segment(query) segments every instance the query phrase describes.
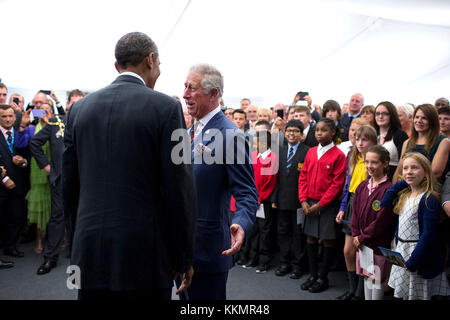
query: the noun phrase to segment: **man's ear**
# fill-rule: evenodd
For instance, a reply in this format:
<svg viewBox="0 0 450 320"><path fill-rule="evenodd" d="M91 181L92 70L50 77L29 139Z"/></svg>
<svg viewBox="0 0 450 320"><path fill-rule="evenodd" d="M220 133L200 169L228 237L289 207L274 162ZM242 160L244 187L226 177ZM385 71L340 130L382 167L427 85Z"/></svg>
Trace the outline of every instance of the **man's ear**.
<svg viewBox="0 0 450 320"><path fill-rule="evenodd" d="M217 99L219 93L217 88L212 88L210 92L211 96L211 100L212 99L218 100Z"/></svg>
<svg viewBox="0 0 450 320"><path fill-rule="evenodd" d="M149 68L152 69L156 59L155 54L156 53L152 52L146 57L146 63Z"/></svg>
<svg viewBox="0 0 450 320"><path fill-rule="evenodd" d="M120 69L118 64L116 60L116 62L114 64L116 70L120 73Z"/></svg>

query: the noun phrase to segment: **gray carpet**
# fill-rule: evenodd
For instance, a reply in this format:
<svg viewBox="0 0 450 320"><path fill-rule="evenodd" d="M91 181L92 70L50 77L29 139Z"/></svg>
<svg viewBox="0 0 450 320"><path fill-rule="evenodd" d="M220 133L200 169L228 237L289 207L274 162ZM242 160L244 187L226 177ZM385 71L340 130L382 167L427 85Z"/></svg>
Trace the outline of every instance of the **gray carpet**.
<svg viewBox="0 0 450 320"><path fill-rule="evenodd" d="M57 267L47 274L39 276L36 272L43 259L42 255L38 255L33 251L34 243L21 244L19 249L25 252L25 258L12 258L0 255L0 258L15 261L15 268L0 270L0 300L72 300L77 298L77 290L69 290L66 285L68 276L66 272L69 262L62 253ZM299 280L292 280L288 276L278 277L274 275L274 268L263 274L256 274L255 269L244 269L238 265L230 270L228 283L227 294L229 300L332 300L346 290L345 272L331 272L329 276L330 288L322 293L314 294L300 290L300 284L307 279L307 274ZM172 299L179 299L174 294Z"/></svg>

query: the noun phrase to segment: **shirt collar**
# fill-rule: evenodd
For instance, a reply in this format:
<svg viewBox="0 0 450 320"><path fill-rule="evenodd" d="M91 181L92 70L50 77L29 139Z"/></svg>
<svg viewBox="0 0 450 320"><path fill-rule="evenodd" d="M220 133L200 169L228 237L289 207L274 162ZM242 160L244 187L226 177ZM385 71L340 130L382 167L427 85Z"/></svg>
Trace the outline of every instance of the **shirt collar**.
<svg viewBox="0 0 450 320"><path fill-rule="evenodd" d="M259 153L257 156L257 158L261 157L264 161L271 152L271 149L270 148L268 149L264 152L263 153Z"/></svg>
<svg viewBox="0 0 450 320"><path fill-rule="evenodd" d="M0 125L0 129L4 136L7 137L7 133L6 133L7 131L11 131L12 135L14 131L14 130L13 126L12 128L8 130L4 128L1 126Z"/></svg>
<svg viewBox="0 0 450 320"><path fill-rule="evenodd" d="M207 124L217 113L221 111L221 109L219 105L218 107L214 109L207 114L202 118L198 120L203 126L203 127L207 125Z"/></svg>
<svg viewBox="0 0 450 320"><path fill-rule="evenodd" d="M320 143L318 146L318 151L323 153L323 154L334 146L334 142L331 142L331 143L325 146L322 146Z"/></svg>
<svg viewBox="0 0 450 320"><path fill-rule="evenodd" d="M144 85L146 85L146 84L142 77L139 75L133 72L129 71L125 72L124 72L119 75L127 75L132 76L139 79L143 82Z"/></svg>
<svg viewBox="0 0 450 320"><path fill-rule="evenodd" d="M371 192L377 187L373 187L373 180L372 176L369 180L369 181L368 185L367 185L370 192ZM387 175L386 175L378 182L377 186L387 181L388 179Z"/></svg>
<svg viewBox="0 0 450 320"><path fill-rule="evenodd" d="M353 118L354 119L358 117L359 117L361 112L359 112L356 114L352 116L349 111L348 114L349 118Z"/></svg>

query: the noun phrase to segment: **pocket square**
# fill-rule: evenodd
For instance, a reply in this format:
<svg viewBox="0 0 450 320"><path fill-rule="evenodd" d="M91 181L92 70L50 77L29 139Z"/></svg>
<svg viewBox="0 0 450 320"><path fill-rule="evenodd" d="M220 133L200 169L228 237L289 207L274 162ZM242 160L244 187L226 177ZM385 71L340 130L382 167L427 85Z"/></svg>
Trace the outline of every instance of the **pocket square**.
<svg viewBox="0 0 450 320"><path fill-rule="evenodd" d="M203 144L202 143L198 143L193 149L194 155L203 155L201 154L211 155L212 151L212 150Z"/></svg>

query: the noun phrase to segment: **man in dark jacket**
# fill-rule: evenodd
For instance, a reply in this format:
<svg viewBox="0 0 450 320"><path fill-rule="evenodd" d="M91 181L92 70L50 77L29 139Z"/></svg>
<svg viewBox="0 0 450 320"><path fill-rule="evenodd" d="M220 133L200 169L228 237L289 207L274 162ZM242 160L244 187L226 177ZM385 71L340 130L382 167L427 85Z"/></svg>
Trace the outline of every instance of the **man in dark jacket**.
<svg viewBox="0 0 450 320"><path fill-rule="evenodd" d="M125 299L170 300L174 277L183 272L184 278L180 291L189 285L193 274L192 263L196 206L196 197L191 164L175 164L171 156L172 150L179 143L171 139L173 131L179 129L186 131L181 105L176 100L153 89L160 72L158 50L154 42L144 33L133 32L123 36L116 45L115 51L116 61L115 65L120 75L112 84L77 101L69 110L66 122L62 171L63 185L64 213L71 221L75 221L75 227L70 264L79 266L81 285L78 299Z"/></svg>

